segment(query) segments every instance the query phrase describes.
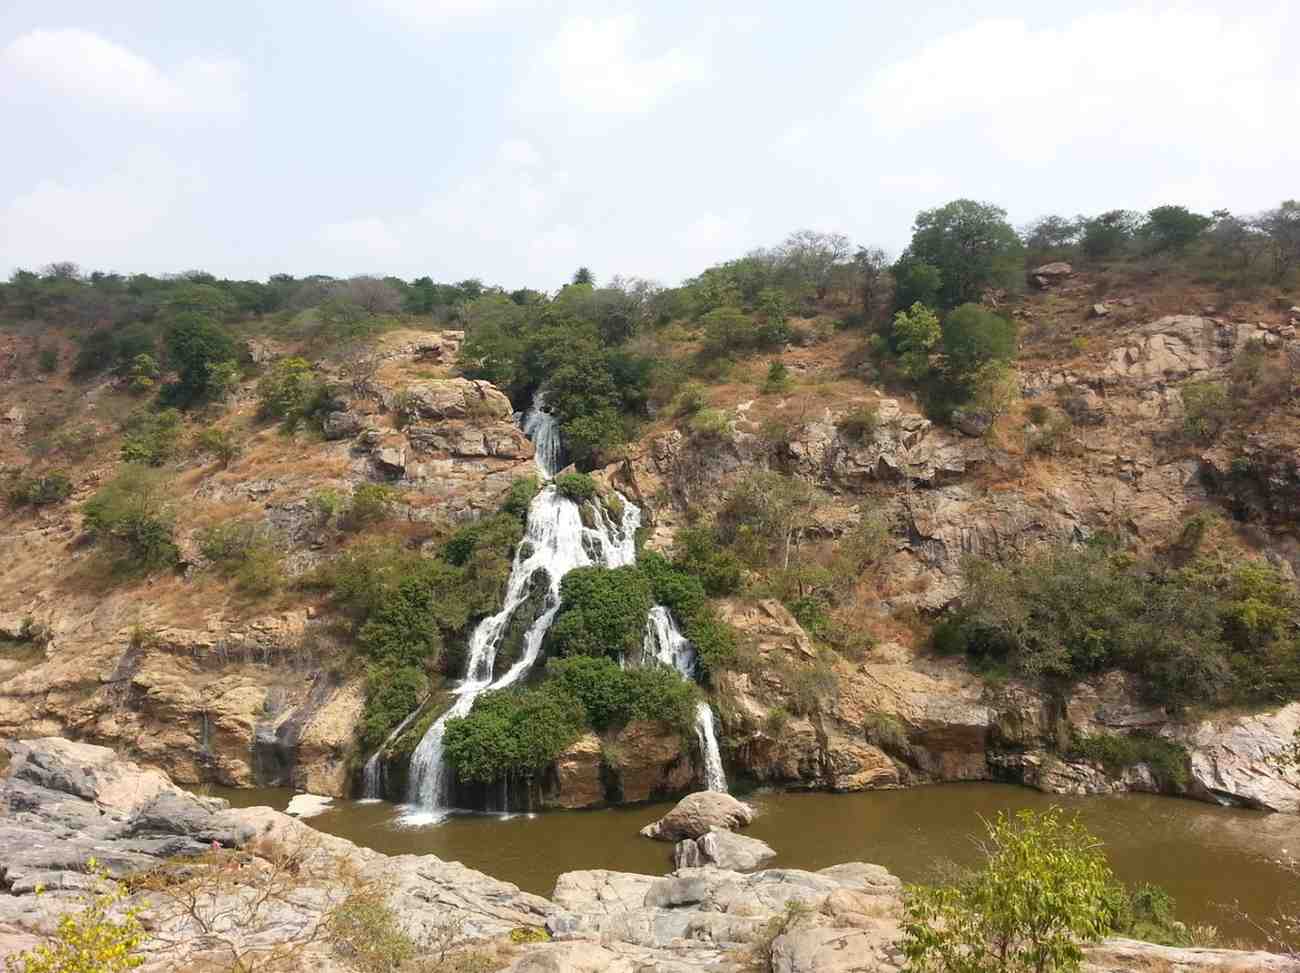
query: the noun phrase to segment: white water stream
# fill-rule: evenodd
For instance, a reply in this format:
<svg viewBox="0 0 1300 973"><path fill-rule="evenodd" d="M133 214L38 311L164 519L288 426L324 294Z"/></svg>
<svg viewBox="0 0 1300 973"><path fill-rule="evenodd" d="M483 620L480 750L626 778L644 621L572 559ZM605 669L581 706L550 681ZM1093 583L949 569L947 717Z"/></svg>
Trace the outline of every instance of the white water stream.
<svg viewBox="0 0 1300 973"><path fill-rule="evenodd" d="M663 606L654 606L648 614L642 653L642 664L658 663L673 668L688 680L695 680L696 653L693 645L680 631L669 609ZM706 702L701 701L696 708L695 730L704 765L704 781L707 790L727 792L727 783L716 734L712 709Z"/></svg>
<svg viewBox="0 0 1300 973"><path fill-rule="evenodd" d="M579 505L559 495L554 485L547 483L532 502L528 511L526 536L515 555L502 610L480 622L470 637L465 677L456 689L453 705L428 730L412 754L407 799L410 806L405 821L413 825L441 820L449 812L454 776L443 754L443 738L447 720L466 716L481 693L509 687L527 675L540 655L542 641L560 605L559 589L562 578L572 569L596 564L612 568L635 562L635 532L640 522L640 508L624 499L621 523L613 524L602 505L595 504L596 527L583 526ZM525 633L521 658L499 678L493 679L497 649L513 615L528 598L540 571L547 588L542 610ZM554 476L561 458L558 431L554 418L542 410L542 397L538 395L522 426L535 442L537 467L545 479Z"/></svg>

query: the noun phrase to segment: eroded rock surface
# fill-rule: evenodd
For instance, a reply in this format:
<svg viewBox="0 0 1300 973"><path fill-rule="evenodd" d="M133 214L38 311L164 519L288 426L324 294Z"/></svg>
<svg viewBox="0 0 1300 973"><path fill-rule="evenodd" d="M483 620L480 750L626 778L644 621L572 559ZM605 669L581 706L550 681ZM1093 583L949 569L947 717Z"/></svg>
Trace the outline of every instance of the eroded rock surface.
<svg viewBox="0 0 1300 973"><path fill-rule="evenodd" d="M750 806L725 793L710 791L700 791L683 798L674 808L657 821L642 828L640 833L645 837L670 842L700 838L715 828L730 830L748 825L753 820L754 812Z"/></svg>

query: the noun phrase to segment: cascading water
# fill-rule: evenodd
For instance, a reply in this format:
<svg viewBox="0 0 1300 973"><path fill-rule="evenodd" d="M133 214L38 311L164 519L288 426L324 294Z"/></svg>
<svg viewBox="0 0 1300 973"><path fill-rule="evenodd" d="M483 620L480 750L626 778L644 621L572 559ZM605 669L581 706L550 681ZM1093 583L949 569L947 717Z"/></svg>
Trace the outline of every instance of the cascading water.
<svg viewBox="0 0 1300 973"><path fill-rule="evenodd" d="M623 498L622 522L614 525L602 505L596 504L595 527L583 526L580 507L547 484L533 500L528 511L526 538L515 554L502 610L480 622L470 637L465 677L456 690L453 705L430 727L411 756L408 802L414 807L405 820L412 824L438 821L447 814L454 776L444 759L443 738L447 720L466 716L481 693L511 686L527 675L540 655L543 640L560 605L560 581L572 569L597 564L613 568L635 562L635 532L640 522L640 508ZM497 649L514 613L529 597L537 574L544 571L547 590L542 610L525 632L522 655L507 672L493 680ZM562 458L555 420L542 409L542 398L539 393L522 425L535 440L538 469L547 479L555 473Z"/></svg>
<svg viewBox="0 0 1300 973"><path fill-rule="evenodd" d="M401 721L398 725L385 739L363 766L362 775L362 801L375 801L383 798L383 767L382 756L387 747L403 733L422 711L423 707L418 707Z"/></svg>
<svg viewBox="0 0 1300 973"><path fill-rule="evenodd" d="M696 663L696 653L693 645L680 631L669 609L663 606L654 606L648 614L642 652L642 664L658 663L673 668L688 680L693 680ZM704 780L707 790L727 792L727 782L716 735L712 710L706 702L699 702L696 711L695 730L704 763Z"/></svg>

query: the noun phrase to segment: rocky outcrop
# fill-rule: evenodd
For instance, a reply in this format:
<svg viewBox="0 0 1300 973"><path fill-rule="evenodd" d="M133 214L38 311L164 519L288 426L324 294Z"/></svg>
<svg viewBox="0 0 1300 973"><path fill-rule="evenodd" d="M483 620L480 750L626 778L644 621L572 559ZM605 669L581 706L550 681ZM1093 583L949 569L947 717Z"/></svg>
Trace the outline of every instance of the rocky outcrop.
<svg viewBox="0 0 1300 973"><path fill-rule="evenodd" d="M1189 749L1192 794L1216 802L1300 814L1300 703L1292 703L1275 712L1207 720L1172 734Z"/></svg>
<svg viewBox="0 0 1300 973"><path fill-rule="evenodd" d="M266 808L231 810L224 801L195 797L175 787L164 776L122 760L104 748L47 739L9 745L11 760L0 787L0 867L8 894L0 897L0 958L34 946L96 885L84 870L94 856L116 877L146 873L168 857L222 847L241 850L198 911L255 918L222 924L214 934L205 933L185 910L147 892L137 892L128 904L140 908L146 928L143 973L198 967L252 947L281 949L294 970L337 973L354 968L325 932L325 920L351 889L379 884L404 932L418 939L435 930L453 930L452 949L475 952L489 969L518 973L658 970L679 972L735 969L763 954L775 971L901 971L901 882L881 866L852 862L814 871L772 868L748 874L710 865L657 876L594 870L561 874L550 901L434 855L385 856L313 830L306 824ZM1087 969L1095 973L1157 969L1218 973L1248 969L1274 973L1297 973L1297 961L1264 953L1176 949L1112 939L1089 949ZM246 897L274 872L277 893L249 911Z"/></svg>
<svg viewBox="0 0 1300 973"><path fill-rule="evenodd" d="M676 868L692 868L710 865L733 871L752 871L776 856L776 852L766 843L758 839L735 834L728 830L715 826L697 839L684 838L674 848L674 864Z"/></svg>
<svg viewBox="0 0 1300 973"><path fill-rule="evenodd" d="M685 839L698 839L713 829L730 830L747 825L753 821L754 812L750 806L725 793L710 791L700 791L683 798L674 808L657 821L641 829L642 836L658 840L676 842Z"/></svg>
<svg viewBox="0 0 1300 973"><path fill-rule="evenodd" d="M1067 279L1074 275L1073 267L1068 263L1063 261L1056 261L1041 265L1029 272L1030 280L1040 288L1046 289Z"/></svg>
<svg viewBox="0 0 1300 973"><path fill-rule="evenodd" d="M397 392L389 392L384 397L384 405L413 419L458 420L473 418L483 420L507 420L514 411L507 396L490 383L461 378L450 378L409 384Z"/></svg>
<svg viewBox="0 0 1300 973"><path fill-rule="evenodd" d="M589 733L581 737L557 757L550 767L541 797L544 806L571 809L597 807L612 803L635 803L675 797L689 789L700 773L692 761L690 750L674 727L656 721L636 720L601 737Z"/></svg>

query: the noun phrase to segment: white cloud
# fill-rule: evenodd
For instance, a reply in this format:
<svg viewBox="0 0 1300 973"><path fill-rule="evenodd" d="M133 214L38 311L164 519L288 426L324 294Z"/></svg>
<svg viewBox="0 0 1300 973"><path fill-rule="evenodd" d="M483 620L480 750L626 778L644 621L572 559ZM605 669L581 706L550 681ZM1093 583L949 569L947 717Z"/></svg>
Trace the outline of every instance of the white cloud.
<svg viewBox="0 0 1300 973"><path fill-rule="evenodd" d="M541 155L532 143L523 139L511 138L504 141L500 147L498 154L499 159L504 165L524 168L532 168L541 164Z"/></svg>
<svg viewBox="0 0 1300 973"><path fill-rule="evenodd" d="M419 26L430 27L443 27L513 11L541 9L550 5L540 0L373 0L380 10Z"/></svg>
<svg viewBox="0 0 1300 973"><path fill-rule="evenodd" d="M1171 149L1194 144L1218 153L1243 151L1237 139L1300 140L1300 135L1279 132L1278 121L1300 112L1300 88L1281 79L1300 80L1292 55L1282 45L1288 33L1276 17L1224 17L1216 14L1182 10L1136 9L1081 16L1059 27L1036 29L1017 19L990 19L940 38L912 56L881 69L866 85L860 100L882 137L896 140L955 124L978 141L994 144L1010 159L1041 163L1079 152L1081 144Z"/></svg>
<svg viewBox="0 0 1300 973"><path fill-rule="evenodd" d="M149 114L227 114L241 111L244 101L244 68L238 61L226 59L188 59L170 74L141 56L94 33L78 29L36 29L14 39L0 54L0 61L11 73L65 96L89 103L111 108Z"/></svg>
<svg viewBox="0 0 1300 973"><path fill-rule="evenodd" d="M204 190L202 177L153 150L137 150L119 166L82 185L49 178L11 199L0 214L0 266L38 266L56 260L72 260L89 267L123 267L122 253L129 253L132 266L124 269L141 269L139 264L153 256L162 257L164 264L190 258L175 254L162 232L188 200Z"/></svg>
<svg viewBox="0 0 1300 973"><path fill-rule="evenodd" d="M632 13L602 17L577 16L565 21L539 54L520 87L518 100L522 107L531 111L572 110L607 116L645 114L675 94L709 77L707 57L694 45L683 44L653 53L644 52L643 22Z"/></svg>

